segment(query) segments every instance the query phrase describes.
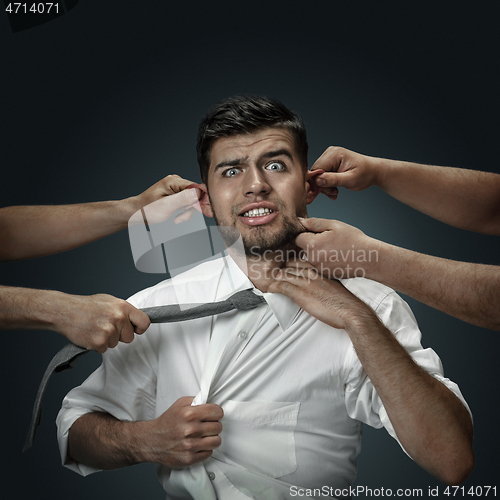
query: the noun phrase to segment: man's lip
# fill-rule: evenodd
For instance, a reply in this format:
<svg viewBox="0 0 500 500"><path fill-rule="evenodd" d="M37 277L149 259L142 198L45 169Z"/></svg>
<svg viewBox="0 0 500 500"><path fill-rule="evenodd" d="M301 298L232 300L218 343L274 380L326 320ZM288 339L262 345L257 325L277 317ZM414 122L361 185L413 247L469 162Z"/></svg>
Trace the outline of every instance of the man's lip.
<svg viewBox="0 0 500 500"><path fill-rule="evenodd" d="M239 216L239 220L244 224L248 226L264 225L270 222L275 219L278 215L278 211L272 211L271 213L264 215L252 217L245 217L242 215Z"/></svg>
<svg viewBox="0 0 500 500"><path fill-rule="evenodd" d="M245 213L251 210L261 208L267 208L273 211L273 212L277 212L278 208L272 203L268 202L255 202L246 206L240 211L239 215L241 216Z"/></svg>

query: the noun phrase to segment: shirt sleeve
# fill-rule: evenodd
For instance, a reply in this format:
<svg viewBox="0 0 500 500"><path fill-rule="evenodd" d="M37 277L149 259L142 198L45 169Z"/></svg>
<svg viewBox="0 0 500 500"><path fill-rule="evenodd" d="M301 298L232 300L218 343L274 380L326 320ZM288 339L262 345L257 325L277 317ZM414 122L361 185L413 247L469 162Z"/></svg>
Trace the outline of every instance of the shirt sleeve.
<svg viewBox="0 0 500 500"><path fill-rule="evenodd" d="M424 349L421 344L421 334L414 316L408 304L399 297L395 292L391 291L383 299L374 310L385 326L390 330L416 363L431 375L442 383L459 398L469 412L470 410L457 384L444 377L442 363L435 351L429 348ZM400 444L386 411L378 394L363 368L356 354L352 344L345 360L345 371L347 379L345 397L347 411L350 417L376 428L384 427Z"/></svg>
<svg viewBox="0 0 500 500"><path fill-rule="evenodd" d="M75 421L86 413L93 412L106 412L118 419L127 421L150 420L154 418L155 408L156 375L155 356L151 341L154 335L144 334L136 337L132 343L128 344L119 343L115 348L109 349L103 354L102 364L82 385L71 390L63 400L62 407L56 419L58 441L63 465L85 476L98 470L76 462L68 457L67 451L69 430Z"/></svg>

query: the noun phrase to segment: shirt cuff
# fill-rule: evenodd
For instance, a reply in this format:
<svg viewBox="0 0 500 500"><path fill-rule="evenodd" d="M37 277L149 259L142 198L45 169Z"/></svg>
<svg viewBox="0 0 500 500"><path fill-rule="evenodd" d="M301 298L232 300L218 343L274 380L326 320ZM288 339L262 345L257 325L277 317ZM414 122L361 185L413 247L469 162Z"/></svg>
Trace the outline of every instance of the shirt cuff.
<svg viewBox="0 0 500 500"><path fill-rule="evenodd" d="M78 407L65 407L64 404L59 413L56 420L57 430L57 436L61 455L62 465L83 476L89 475L101 470L81 464L71 459L68 455L68 443L69 431L74 422L84 414L92 412L94 410Z"/></svg>

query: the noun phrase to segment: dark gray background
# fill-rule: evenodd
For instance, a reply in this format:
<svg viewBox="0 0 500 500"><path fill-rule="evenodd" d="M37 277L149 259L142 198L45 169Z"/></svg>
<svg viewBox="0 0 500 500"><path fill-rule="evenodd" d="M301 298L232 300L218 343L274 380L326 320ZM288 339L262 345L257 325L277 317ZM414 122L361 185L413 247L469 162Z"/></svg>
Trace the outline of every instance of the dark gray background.
<svg viewBox="0 0 500 500"><path fill-rule="evenodd" d="M370 155L498 172L499 58L498 2L405 2L319 1L185 2L183 6L172 1L82 0L74 9L57 19L29 30L12 33L5 13L0 14L1 204L60 204L123 198L137 194L170 172L198 181L194 146L197 124L202 113L217 100L240 92L275 96L302 115L308 127L311 163L330 145L341 145ZM55 376L49 389L35 448L21 454L39 378L53 353L65 343L63 337L51 332L14 331L2 333L2 388L0 493L3 498L83 499L92 498L164 498L152 464L82 478L60 465L54 423L63 395L99 365L99 354L88 355L74 370ZM497 449L500 439L497 421L499 333L471 326L409 300L424 334L423 343L440 353L447 376L459 384L475 416L476 467L465 486L499 485ZM317 200L309 214L343 220L380 239L425 253L462 260L499 264L498 239L454 229L415 212L375 188L359 193L341 192L338 201ZM124 298L164 277L144 274L134 269L126 231L62 255L0 265L1 284L56 289L78 294L107 293ZM386 432L366 429L356 484L379 488L425 488L440 484L408 459ZM24 350L24 359L15 358L18 350Z"/></svg>

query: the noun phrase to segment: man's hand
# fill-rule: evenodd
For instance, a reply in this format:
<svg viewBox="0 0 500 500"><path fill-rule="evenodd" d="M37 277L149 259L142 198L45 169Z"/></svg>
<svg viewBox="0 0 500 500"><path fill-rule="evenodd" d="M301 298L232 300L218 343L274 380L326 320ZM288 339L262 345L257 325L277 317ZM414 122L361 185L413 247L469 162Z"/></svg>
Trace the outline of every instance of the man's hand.
<svg viewBox="0 0 500 500"><path fill-rule="evenodd" d="M339 221L316 218L300 219L301 224L306 228L308 232L302 233L295 240L296 244L305 251L308 260L320 273L329 278L350 278L358 276L368 277L378 261L378 248L380 242L367 236L359 229Z"/></svg>
<svg viewBox="0 0 500 500"><path fill-rule="evenodd" d="M268 291L272 293L280 293L289 297L312 316L325 323L335 328L349 330L359 316L376 318L375 312L349 291L338 281L325 278L318 274L311 264L300 260L292 260L287 262L286 267L282 269L274 276L275 280L269 287Z"/></svg>
<svg viewBox="0 0 500 500"><path fill-rule="evenodd" d="M143 222L143 213L146 218L149 225L163 222L170 218L177 210L185 210L175 218L175 224L189 220L193 215L202 191L198 188L196 183L182 178L174 174L166 177L139 195L130 199L133 203L137 210L128 221L129 227Z"/></svg>
<svg viewBox="0 0 500 500"><path fill-rule="evenodd" d="M135 197L140 207L144 207L154 202L163 198L183 191L194 184L193 181L184 179L177 175L173 174L167 176L140 194ZM198 188L195 188L199 196L201 193Z"/></svg>
<svg viewBox="0 0 500 500"><path fill-rule="evenodd" d="M222 426L220 420L223 416L223 408L215 404L206 404L191 407L194 397L181 397L157 419L133 422L119 420L106 412L91 412L83 415L74 422L69 431L68 452L72 460L100 469L109 470L145 462L160 464L170 468L182 468L204 461L212 455L213 450L220 446Z"/></svg>
<svg viewBox="0 0 500 500"><path fill-rule="evenodd" d="M186 467L204 461L212 455L213 450L221 446L221 439L219 435L223 429L220 420L223 416L223 411L221 407L215 404L204 404L196 406L191 406L194 397L181 397L171 407L155 420L148 422L149 426L145 445L149 448L143 455L142 461L160 463L170 468L177 468Z"/></svg>
<svg viewBox="0 0 500 500"><path fill-rule="evenodd" d="M377 158L370 157L353 152L344 148L330 146L313 165L311 171L321 169L325 172L316 178L316 184L325 195L334 200L338 197L338 187L344 187L350 190L356 191L363 190L373 185L377 185L380 172L377 162Z"/></svg>
<svg viewBox="0 0 500 500"><path fill-rule="evenodd" d="M62 334L75 344L102 353L108 349L116 346L119 341L126 343L132 342L134 338L134 333L141 334L145 332L150 324L150 319L146 314L125 301L106 294L100 294L88 296L81 296L64 294L57 292L53 292L55 298L49 298L54 317L48 327Z"/></svg>

